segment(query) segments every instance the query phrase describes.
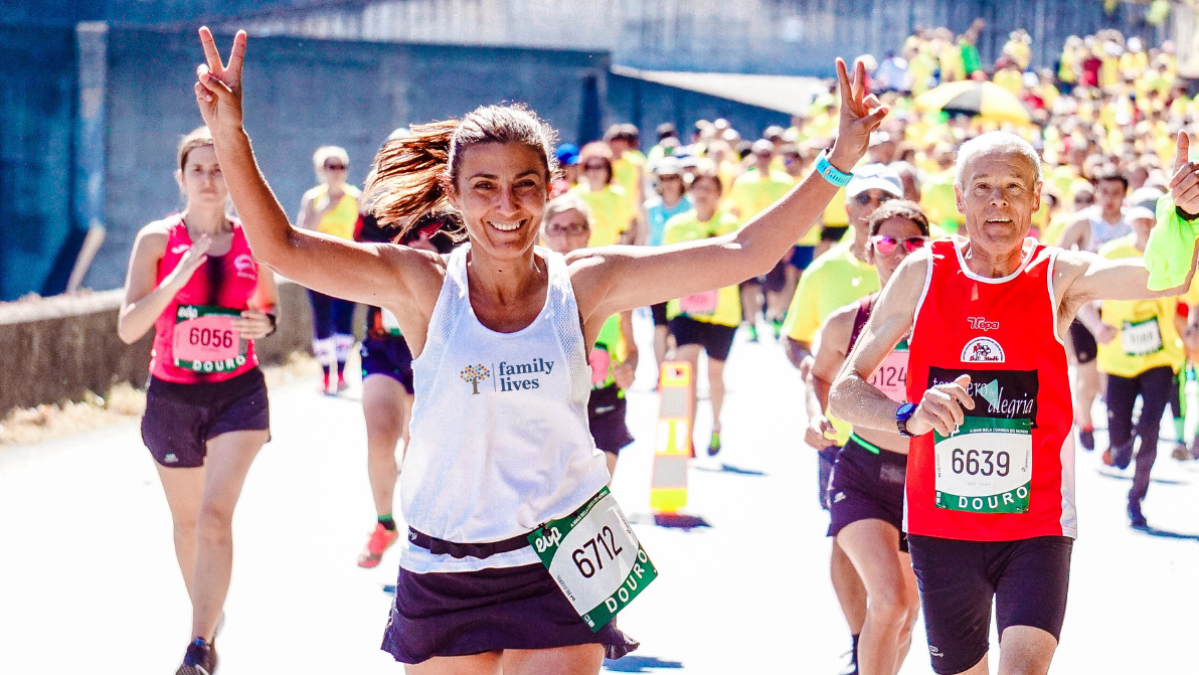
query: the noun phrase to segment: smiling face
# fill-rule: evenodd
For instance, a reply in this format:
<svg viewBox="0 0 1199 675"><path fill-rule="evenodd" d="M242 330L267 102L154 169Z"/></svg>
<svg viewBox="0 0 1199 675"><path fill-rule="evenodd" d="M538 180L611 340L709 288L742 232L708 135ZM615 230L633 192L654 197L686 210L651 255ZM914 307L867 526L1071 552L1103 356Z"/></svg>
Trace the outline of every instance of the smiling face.
<svg viewBox="0 0 1199 675"><path fill-rule="evenodd" d="M217 158L214 147L210 145L203 145L192 149L188 152L182 169L175 175L186 197L189 208L196 207L224 208L228 194L226 186Z"/></svg>
<svg viewBox="0 0 1199 675"><path fill-rule="evenodd" d="M450 203L460 211L473 246L498 259L510 259L526 255L537 241L542 215L547 201L549 177L545 159L537 149L518 143L487 143L474 144L463 150L457 179L448 191Z"/></svg>
<svg viewBox="0 0 1199 675"><path fill-rule="evenodd" d="M962 171L962 187L955 186L958 210L965 216L966 227L971 242L996 257L1008 256L1019 251L1030 230L1032 215L1039 209L1041 184L1036 181L1036 168L1028 157L1014 151L993 150L973 156Z"/></svg>

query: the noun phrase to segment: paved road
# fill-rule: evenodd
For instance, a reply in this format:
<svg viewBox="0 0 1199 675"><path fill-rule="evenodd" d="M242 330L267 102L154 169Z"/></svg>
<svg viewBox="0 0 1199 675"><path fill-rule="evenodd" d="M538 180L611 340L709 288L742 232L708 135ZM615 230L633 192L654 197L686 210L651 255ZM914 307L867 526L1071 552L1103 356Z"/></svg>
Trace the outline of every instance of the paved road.
<svg viewBox="0 0 1199 675"><path fill-rule="evenodd" d="M654 673L835 673L849 640L827 577L827 518L815 502L815 455L798 442L803 422L797 378L772 340L760 344L736 343L729 363L724 454L692 463L690 511L709 525L685 531L656 527L647 513L655 406L651 352L631 395L630 425L639 440L623 454L612 486L662 575L621 617L622 628L643 642L638 653L607 666L610 671ZM172 673L181 656L190 623L186 594L173 557L169 514L150 458L133 423L41 445L0 450L0 673ZM399 673L399 668L378 647L391 599L381 588L394 580L398 557L391 551L377 570L359 570L354 560L373 522L364 464L365 442L357 389L340 399L317 396L314 380L276 387L271 393L274 436L249 476L235 522L236 560L225 631L220 640L223 675L286 673ZM1158 534L1135 533L1124 525L1123 505L1129 477L1101 467L1096 454L1078 457L1082 537L1075 548L1070 606L1054 673L1196 673L1195 613L1199 603L1199 467L1161 458L1145 509ZM921 626L903 674L930 673ZM706 409L697 425L707 432Z"/></svg>

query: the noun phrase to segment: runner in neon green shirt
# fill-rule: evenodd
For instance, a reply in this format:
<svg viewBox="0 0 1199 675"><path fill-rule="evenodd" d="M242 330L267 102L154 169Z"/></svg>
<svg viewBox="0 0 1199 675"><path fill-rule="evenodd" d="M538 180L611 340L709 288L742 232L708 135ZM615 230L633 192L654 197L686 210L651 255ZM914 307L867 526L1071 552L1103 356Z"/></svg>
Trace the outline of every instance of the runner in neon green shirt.
<svg viewBox="0 0 1199 675"><path fill-rule="evenodd" d="M707 453L714 456L721 450L720 417L724 394L723 371L741 315L740 295L737 286L730 286L669 301L667 308L670 327L676 341L675 359L688 361L696 374L701 349L706 352L709 381L709 399L712 407L713 425ZM674 217L667 222L663 240L665 245L696 241L733 232L739 228L736 216L716 211L723 191L721 181L713 170L696 174L688 191L696 209ZM691 424L693 430L695 410L693 405ZM692 392L694 397L695 381L692 377Z"/></svg>

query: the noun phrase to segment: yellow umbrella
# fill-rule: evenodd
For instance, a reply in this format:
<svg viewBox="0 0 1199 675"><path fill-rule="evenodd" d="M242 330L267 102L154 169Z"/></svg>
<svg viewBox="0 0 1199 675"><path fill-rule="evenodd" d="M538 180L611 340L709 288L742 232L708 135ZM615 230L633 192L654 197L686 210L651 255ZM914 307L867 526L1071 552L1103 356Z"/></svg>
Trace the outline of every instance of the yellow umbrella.
<svg viewBox="0 0 1199 675"><path fill-rule="evenodd" d="M951 114L966 114L1001 123L1029 124L1032 120L1030 114L1023 102L1009 91L989 81L958 81L939 86L915 98L916 107L925 111L941 111Z"/></svg>

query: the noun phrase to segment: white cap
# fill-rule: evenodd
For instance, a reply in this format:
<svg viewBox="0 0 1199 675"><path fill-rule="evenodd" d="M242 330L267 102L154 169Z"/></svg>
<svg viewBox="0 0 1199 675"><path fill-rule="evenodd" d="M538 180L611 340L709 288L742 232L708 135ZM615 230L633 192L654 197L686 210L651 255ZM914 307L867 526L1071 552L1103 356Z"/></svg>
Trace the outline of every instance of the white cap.
<svg viewBox="0 0 1199 675"><path fill-rule="evenodd" d="M867 190L874 189L882 190L898 198L902 198L904 193L900 177L896 171L880 163L872 163L854 171L854 176L845 188L847 197L852 198Z"/></svg>
<svg viewBox="0 0 1199 675"><path fill-rule="evenodd" d="M1146 219L1156 221L1156 213L1145 207L1138 206L1127 209L1125 213L1125 219L1129 222L1142 219Z"/></svg>

